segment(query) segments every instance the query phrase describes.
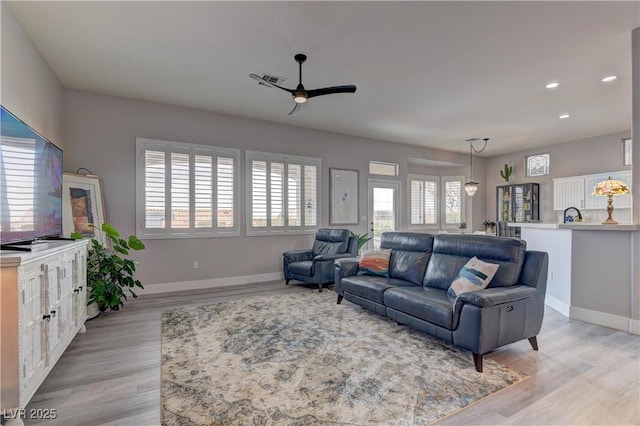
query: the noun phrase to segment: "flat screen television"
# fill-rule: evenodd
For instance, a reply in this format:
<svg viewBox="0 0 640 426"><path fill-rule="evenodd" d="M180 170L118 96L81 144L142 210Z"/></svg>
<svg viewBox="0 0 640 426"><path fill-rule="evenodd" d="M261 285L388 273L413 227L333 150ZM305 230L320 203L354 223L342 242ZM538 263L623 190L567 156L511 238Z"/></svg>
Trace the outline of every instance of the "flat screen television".
<svg viewBox="0 0 640 426"><path fill-rule="evenodd" d="M14 243L26 243L34 240L60 236L62 232L62 198L63 154L62 150L35 131L0 105L1 120L0 143L0 243L4 245Z"/></svg>

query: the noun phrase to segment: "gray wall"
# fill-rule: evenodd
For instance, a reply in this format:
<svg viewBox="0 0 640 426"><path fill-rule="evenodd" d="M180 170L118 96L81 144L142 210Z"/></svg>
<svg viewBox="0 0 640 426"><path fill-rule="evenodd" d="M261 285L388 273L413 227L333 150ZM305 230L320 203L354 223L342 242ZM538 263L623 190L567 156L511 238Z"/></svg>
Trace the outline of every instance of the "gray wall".
<svg viewBox="0 0 640 426"><path fill-rule="evenodd" d="M359 207L361 216L367 213L368 160L400 163L401 193L405 192L409 158L432 159L460 164L468 163L468 155L311 130L172 106L66 89L64 96L64 131L66 139L65 170L72 171L83 166L102 177L107 220L126 234L135 233L135 139L139 137L280 153L318 157L322 160L322 196L321 226L328 226L328 170L331 166L360 170ZM140 262L139 279L147 285L277 272L281 271L281 252L311 247L312 235L299 236L237 237L189 239L146 240L147 249L135 256ZM467 221L479 230L484 219L484 196L480 190L471 203L467 202L468 212ZM401 207L401 229L406 229L407 214L404 202ZM479 158L477 180L483 181L484 160ZM363 221L359 226L349 227L355 232L365 232L366 227ZM469 171L464 167L453 169L452 174L464 174ZM428 169L413 165L411 171L428 173ZM199 261L199 270L192 269L194 260ZM470 221L472 207L478 213ZM245 218L242 214L243 236Z"/></svg>
<svg viewBox="0 0 640 426"><path fill-rule="evenodd" d="M5 2L1 2L0 7L1 20L0 41L2 56L0 75L0 103L19 118L61 148L65 149L62 131L62 104L63 88L55 76L32 43Z"/></svg>
<svg viewBox="0 0 640 426"><path fill-rule="evenodd" d="M540 183L540 217L542 221L553 222L558 221L557 214L553 209L553 184L552 179L561 177L574 176L631 169L631 166L622 166L622 138L631 137L631 130L576 141L553 145L536 149L487 158L485 163L486 183L487 188L493 188L493 191L488 191L486 201L487 217L496 218L496 206L495 187L505 183L499 174L505 163L513 166L513 174L510 181L517 183L535 182ZM550 175L539 177L525 177L525 156L544 153L550 153Z"/></svg>

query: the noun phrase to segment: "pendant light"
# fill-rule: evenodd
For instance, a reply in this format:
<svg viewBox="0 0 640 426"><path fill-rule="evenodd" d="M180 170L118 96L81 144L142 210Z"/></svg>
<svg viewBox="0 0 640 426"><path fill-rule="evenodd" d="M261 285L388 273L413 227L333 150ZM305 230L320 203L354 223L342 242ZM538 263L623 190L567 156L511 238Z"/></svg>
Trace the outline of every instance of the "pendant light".
<svg viewBox="0 0 640 426"><path fill-rule="evenodd" d="M474 196L478 188L478 182L473 181L473 168L472 164L473 152L480 153L484 151L487 145L489 138L471 138L466 140L470 146L469 152L470 172L470 181L464 184L466 193L470 196ZM481 149L477 149L474 147L474 143L479 141L484 141L484 144Z"/></svg>

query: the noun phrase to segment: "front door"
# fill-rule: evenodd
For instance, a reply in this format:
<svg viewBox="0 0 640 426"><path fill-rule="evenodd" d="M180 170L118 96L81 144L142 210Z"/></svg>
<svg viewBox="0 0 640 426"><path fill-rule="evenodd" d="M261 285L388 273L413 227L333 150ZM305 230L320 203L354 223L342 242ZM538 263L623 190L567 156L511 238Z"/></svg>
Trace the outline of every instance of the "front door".
<svg viewBox="0 0 640 426"><path fill-rule="evenodd" d="M399 181L370 179L368 183L368 215L369 231L373 238L368 244L368 249L376 249L380 248L381 233L388 231L395 231L399 226L399 213L400 185Z"/></svg>

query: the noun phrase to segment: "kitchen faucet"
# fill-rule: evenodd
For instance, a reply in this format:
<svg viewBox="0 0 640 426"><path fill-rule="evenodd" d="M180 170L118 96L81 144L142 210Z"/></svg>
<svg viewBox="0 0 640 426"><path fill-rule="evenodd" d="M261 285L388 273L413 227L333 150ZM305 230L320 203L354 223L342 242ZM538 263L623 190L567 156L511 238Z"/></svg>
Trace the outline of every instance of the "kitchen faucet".
<svg viewBox="0 0 640 426"><path fill-rule="evenodd" d="M566 219L567 217L566 215L568 210L572 210L572 209L576 211L578 215L578 217L577 221L581 222L582 220L582 216L580 210L576 207L568 207L568 208L564 210L563 217L563 223L566 223Z"/></svg>

